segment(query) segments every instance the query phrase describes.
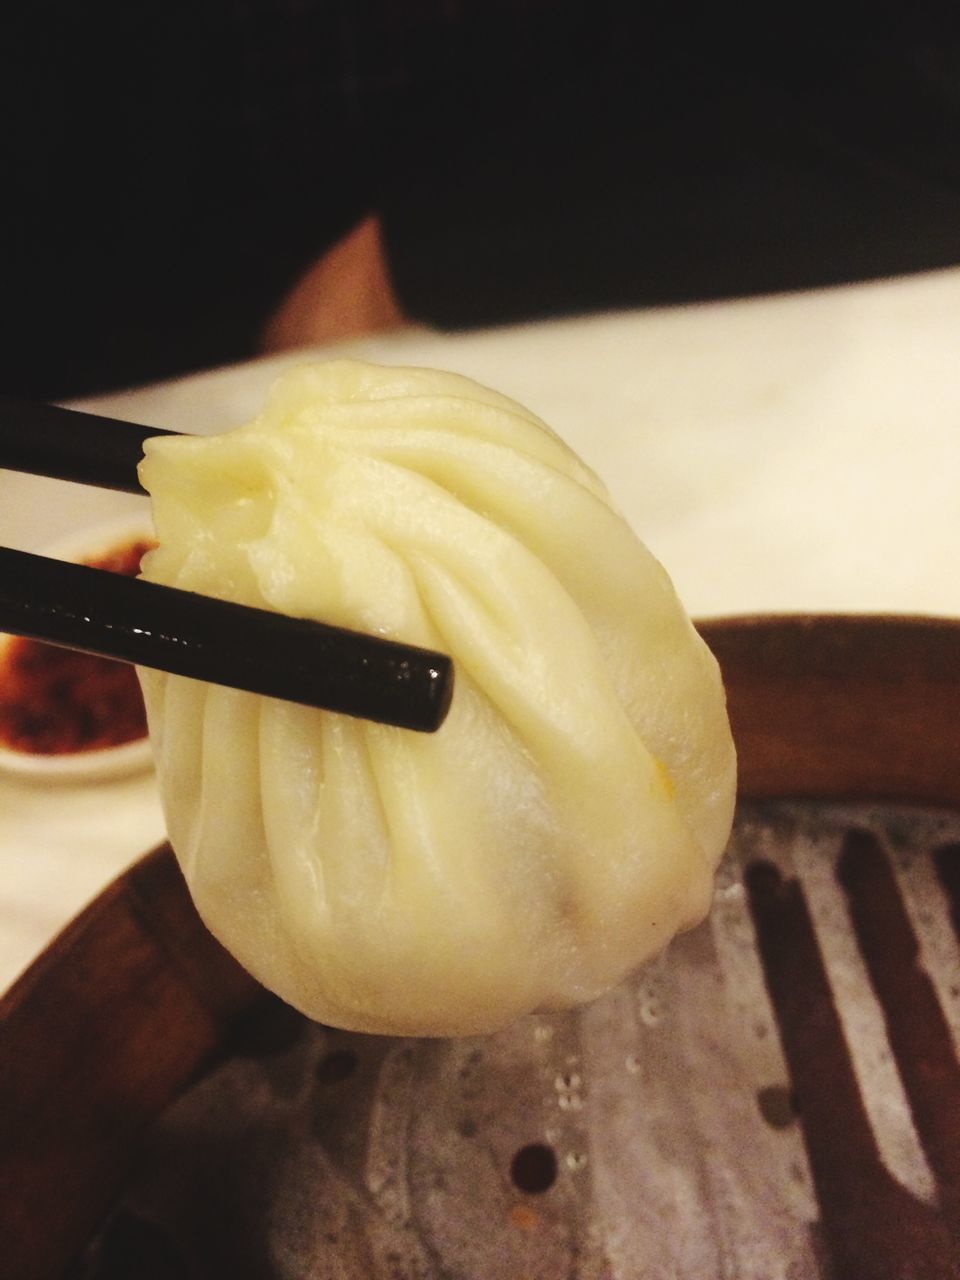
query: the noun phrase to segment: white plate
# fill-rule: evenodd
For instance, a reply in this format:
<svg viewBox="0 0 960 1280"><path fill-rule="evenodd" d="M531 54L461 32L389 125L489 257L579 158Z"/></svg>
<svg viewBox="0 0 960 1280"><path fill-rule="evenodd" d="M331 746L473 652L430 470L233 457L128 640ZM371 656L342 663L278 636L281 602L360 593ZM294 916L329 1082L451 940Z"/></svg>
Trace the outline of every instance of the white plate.
<svg viewBox="0 0 960 1280"><path fill-rule="evenodd" d="M60 754L46 754L19 752L0 745L0 771L38 783L69 783L109 781L145 771L153 765L149 740L144 737L115 747Z"/></svg>

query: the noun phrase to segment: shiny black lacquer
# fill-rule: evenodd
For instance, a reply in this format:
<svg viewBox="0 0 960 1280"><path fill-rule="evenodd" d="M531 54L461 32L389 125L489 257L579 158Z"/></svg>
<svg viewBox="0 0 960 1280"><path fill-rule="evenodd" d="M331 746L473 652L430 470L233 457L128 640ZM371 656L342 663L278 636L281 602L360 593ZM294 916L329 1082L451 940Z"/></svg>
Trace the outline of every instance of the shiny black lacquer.
<svg viewBox="0 0 960 1280"><path fill-rule="evenodd" d="M133 493L143 493L137 475L137 467L143 456L143 441L148 437L178 434L168 430L140 425L55 406L19 402L0 399L0 466L8 469Z"/></svg>
<svg viewBox="0 0 960 1280"><path fill-rule="evenodd" d="M452 695L452 662L444 655L303 619L298 619L20 551L0 548L0 630L177 674L397 726L430 732L441 725Z"/></svg>
<svg viewBox="0 0 960 1280"><path fill-rule="evenodd" d="M431 732L442 724L453 696L453 663L445 655L309 620L290 617L20 551L0 548L0 630L172 673L400 727ZM0 405L0 467L138 493L137 470L146 436L177 434L45 405L4 404Z"/></svg>

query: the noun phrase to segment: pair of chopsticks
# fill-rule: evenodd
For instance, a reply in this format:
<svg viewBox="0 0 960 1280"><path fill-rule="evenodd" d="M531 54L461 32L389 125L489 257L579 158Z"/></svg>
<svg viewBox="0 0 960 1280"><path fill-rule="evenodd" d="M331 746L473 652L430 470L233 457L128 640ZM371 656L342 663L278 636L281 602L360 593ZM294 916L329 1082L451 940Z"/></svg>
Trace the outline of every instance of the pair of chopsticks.
<svg viewBox="0 0 960 1280"><path fill-rule="evenodd" d="M442 724L453 695L453 663L442 654L300 618L293 618L30 553L0 547L0 630L151 668L400 727L431 732ZM141 494L137 473L145 437L178 434L53 406L0 401L0 468Z"/></svg>

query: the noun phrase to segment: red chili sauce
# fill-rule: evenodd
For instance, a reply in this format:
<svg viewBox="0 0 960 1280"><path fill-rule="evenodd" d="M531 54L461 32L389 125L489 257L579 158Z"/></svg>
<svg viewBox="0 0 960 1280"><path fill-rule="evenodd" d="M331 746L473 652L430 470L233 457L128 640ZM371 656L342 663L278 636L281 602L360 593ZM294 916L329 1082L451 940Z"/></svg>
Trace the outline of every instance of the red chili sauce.
<svg viewBox="0 0 960 1280"><path fill-rule="evenodd" d="M8 641L0 659L0 743L19 752L49 755L83 752L120 745L145 736L147 731L143 699L134 669L130 664L81 653L19 636ZM128 576L137 576L142 556L154 545L149 540L139 539L119 546L100 559L84 561L89 566Z"/></svg>

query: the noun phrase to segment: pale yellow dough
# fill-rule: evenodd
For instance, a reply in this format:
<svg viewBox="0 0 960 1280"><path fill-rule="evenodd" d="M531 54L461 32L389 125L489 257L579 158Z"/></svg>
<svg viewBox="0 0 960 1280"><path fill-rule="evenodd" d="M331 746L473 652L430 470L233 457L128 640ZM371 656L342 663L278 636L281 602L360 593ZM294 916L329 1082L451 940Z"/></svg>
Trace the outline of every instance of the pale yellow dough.
<svg viewBox="0 0 960 1280"><path fill-rule="evenodd" d="M169 834L197 907L213 934L265 985L316 1020L367 1032L444 1036L490 1031L533 1009L572 1006L608 989L707 912L713 872L731 829L736 761L717 666L686 616L666 574L617 513L602 483L532 413L458 375L340 361L296 368L279 379L258 419L220 437L148 439L140 477L151 496L159 545L143 565L146 578L228 599L381 634L448 652L456 662L455 694L448 720L434 736L394 729L150 671L141 671Z"/></svg>

